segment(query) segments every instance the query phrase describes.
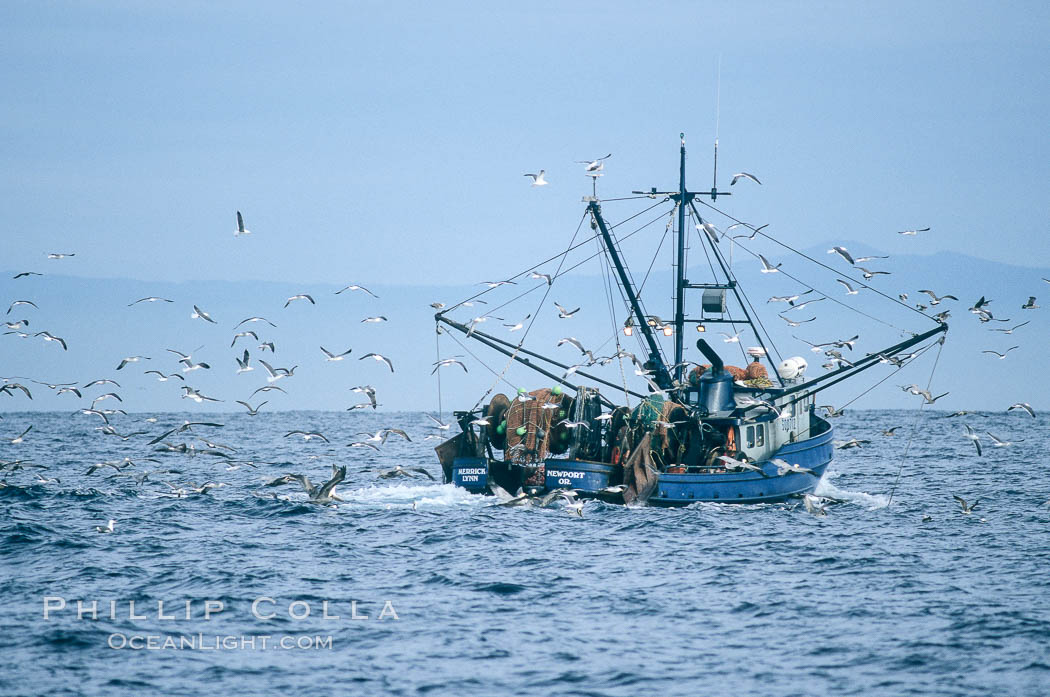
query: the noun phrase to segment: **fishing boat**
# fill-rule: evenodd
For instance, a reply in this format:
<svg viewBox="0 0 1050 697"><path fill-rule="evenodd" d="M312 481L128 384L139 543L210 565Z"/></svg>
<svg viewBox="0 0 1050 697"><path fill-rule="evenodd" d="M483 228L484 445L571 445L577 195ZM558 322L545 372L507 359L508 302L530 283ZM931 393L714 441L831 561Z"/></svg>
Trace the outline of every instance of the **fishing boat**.
<svg viewBox="0 0 1050 697"><path fill-rule="evenodd" d="M623 253L623 224L642 215L635 212L614 225L607 220L597 189L597 174L588 168L592 183L580 226L564 253L534 265L458 303L440 307L435 317L438 334L479 345L505 365L490 367L496 381L472 408L453 412L461 432L435 448L447 482L480 494L505 491L531 495L567 490L612 503L681 506L702 502L757 504L780 502L813 492L835 455L834 406L820 412L815 396L880 365L896 371L944 341L948 325L897 300L855 276L852 266L841 271L786 245L759 227L739 220L716 205L731 192L717 189L717 141L711 190L690 192L686 187L686 148L683 134L679 153L678 188L670 191L642 190L612 201L641 201L646 212L663 205L655 220L667 219L664 238L672 233L673 307L667 321L647 310L641 292L646 280L636 283ZM733 252L754 241L772 243L831 272L849 291L896 303L930 320L934 326L917 332L884 322L903 339L863 355L853 350L859 336L807 344L827 358L823 373L812 377L804 356L782 356L743 287L734 266ZM552 291L573 266L567 255L592 240L602 270L611 308L621 301L624 321L611 314L614 349L600 357L573 336L558 341L581 355L574 365L529 345L529 333L540 312L556 306L559 320L571 320L576 312L552 302ZM523 334L501 336L483 323L512 302L486 304L486 314L457 320L457 312L475 313L484 294L510 288L521 297L543 296L525 321L508 327ZM793 327L801 326L786 314L813 302L829 300L828 306L849 307L843 299L751 252L762 264L753 266L765 279L780 273L799 285L794 295L769 298L787 307L780 317ZM687 253L698 241L712 276L700 282L686 278ZM732 366L708 340L708 328L724 327L725 348L740 350L743 366ZM547 384L537 390L515 385L507 377L510 365L522 366ZM686 355L686 336L695 335L697 354ZM502 381L514 388L510 396L494 391ZM590 237L577 241L584 222L589 223ZM635 353L622 346L628 340L639 342ZM456 361L440 358L434 371ZM735 221L724 230L715 225L723 220ZM869 325L878 318L861 311ZM746 235L730 236L733 229L747 231Z"/></svg>

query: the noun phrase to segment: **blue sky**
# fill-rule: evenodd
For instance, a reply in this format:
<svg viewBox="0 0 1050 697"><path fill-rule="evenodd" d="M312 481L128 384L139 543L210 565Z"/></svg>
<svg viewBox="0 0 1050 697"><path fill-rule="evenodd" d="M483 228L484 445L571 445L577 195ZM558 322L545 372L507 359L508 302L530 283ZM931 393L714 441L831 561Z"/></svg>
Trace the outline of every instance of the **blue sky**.
<svg viewBox="0 0 1050 697"><path fill-rule="evenodd" d="M1046 128L1050 104L1050 7L1042 3L655 3L404 3L8 2L0 6L6 85L0 96L5 142L0 151L0 268L103 278L168 281L265 280L286 283L464 285L518 271L524 260L545 258L564 246L581 216L580 198L590 187L575 161L613 152L600 186L605 197L676 184L678 132L687 133L691 186L709 187L720 59L720 188L739 169L755 173L764 185L735 188L726 209L801 248L836 240L855 240L895 255L952 251L1023 267L1050 267L1050 151ZM997 279L965 279L965 295L995 295ZM551 186L531 189L522 173L546 169ZM234 211L243 210L251 237L234 239ZM930 233L903 239L895 231L930 226ZM76 252L75 258L48 262L47 252Z"/></svg>
<svg viewBox="0 0 1050 697"><path fill-rule="evenodd" d="M70 247L79 255L66 271L104 277L378 282L405 275L433 284L475 277L477 262L497 264L506 256L506 239L527 235L530 246L557 245L576 220L586 184L573 160L614 152L603 186L606 195L674 183L677 133L687 132L692 183L707 185L715 127L716 65L721 58L721 172L753 171L765 187L732 204L736 213L769 223L787 240L805 244L839 236L895 245L894 230L931 225L932 234L909 242L911 251L954 250L1031 266L1050 255L1050 151L1047 136L1050 9L1043 3L641 3L533 3L479 8L477 3L7 3L1 9L5 69L2 228L5 266L38 266L43 252ZM257 237L236 246L231 234L234 210L241 209ZM545 167L553 185L533 191L521 174Z"/></svg>

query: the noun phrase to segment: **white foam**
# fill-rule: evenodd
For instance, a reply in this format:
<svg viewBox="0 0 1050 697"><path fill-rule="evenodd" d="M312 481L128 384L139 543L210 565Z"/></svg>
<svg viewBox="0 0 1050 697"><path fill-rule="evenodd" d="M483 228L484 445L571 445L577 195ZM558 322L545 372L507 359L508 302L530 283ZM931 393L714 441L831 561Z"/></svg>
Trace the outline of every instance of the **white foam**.
<svg viewBox="0 0 1050 697"><path fill-rule="evenodd" d="M821 496L849 501L873 510L887 506L889 502L889 497L883 494L873 495L867 493L846 491L835 486L831 481L838 474L828 471L818 483L813 494Z"/></svg>
<svg viewBox="0 0 1050 697"><path fill-rule="evenodd" d="M395 484L397 485L372 486L357 489L340 491L339 494L345 501L362 504L385 505L389 504L398 505L435 506L476 506L486 503L485 497L472 494L465 489L452 484L432 485L421 485Z"/></svg>

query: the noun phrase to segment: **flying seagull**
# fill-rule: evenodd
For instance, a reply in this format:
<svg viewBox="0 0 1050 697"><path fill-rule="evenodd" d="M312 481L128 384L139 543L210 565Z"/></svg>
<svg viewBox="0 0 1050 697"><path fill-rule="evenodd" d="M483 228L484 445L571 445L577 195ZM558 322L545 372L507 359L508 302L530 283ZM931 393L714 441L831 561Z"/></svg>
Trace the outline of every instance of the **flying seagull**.
<svg viewBox="0 0 1050 697"><path fill-rule="evenodd" d="M856 262L851 255L850 255L845 247L836 246L826 251L829 254L837 253L844 259L852 265Z"/></svg>
<svg viewBox="0 0 1050 697"><path fill-rule="evenodd" d="M354 284L350 284L335 292L335 294L340 294L348 290L353 291L361 291L365 292L375 298L379 298L375 294L366 288L362 286Z"/></svg>
<svg viewBox="0 0 1050 697"><path fill-rule="evenodd" d="M284 306L286 308L294 301L303 299L307 300L312 304L316 304L313 298L309 295L304 293L305 294L300 294L294 295L288 298Z"/></svg>
<svg viewBox="0 0 1050 697"><path fill-rule="evenodd" d="M848 295L853 295L858 293L859 291L855 289L847 282L841 279L834 279L838 282L845 287Z"/></svg>
<svg viewBox="0 0 1050 697"><path fill-rule="evenodd" d="M257 407L253 407L248 403L237 399L235 403L243 405L248 411L248 416L256 416L261 408L264 404L268 403L268 400L261 402Z"/></svg>
<svg viewBox="0 0 1050 697"><path fill-rule="evenodd" d="M233 232L234 236L246 235L251 234L250 231L245 228L242 215L240 211L236 211L237 229Z"/></svg>
<svg viewBox="0 0 1050 697"><path fill-rule="evenodd" d="M748 179L755 182L757 184L761 185L761 182L753 175L746 172L740 172L733 175L730 185L735 185L736 182L741 179Z"/></svg>
<svg viewBox="0 0 1050 697"><path fill-rule="evenodd" d="M348 348L346 351L339 354L335 354L329 351L322 346L320 346L320 350L326 355L326 361L339 361L344 359L348 355L352 352L352 348Z"/></svg>
<svg viewBox="0 0 1050 697"><path fill-rule="evenodd" d="M1035 304L1036 296L1029 296L1028 301L1020 308L1024 310L1031 309L1037 309L1041 306Z"/></svg>
<svg viewBox="0 0 1050 697"><path fill-rule="evenodd" d="M953 499L960 503L962 513L967 515L971 514L972 510L977 507L980 499L976 499L972 504L968 504L964 499L956 495L953 495Z"/></svg>
<svg viewBox="0 0 1050 697"><path fill-rule="evenodd" d="M208 313L200 309L197 305L193 305L193 313L191 314L191 318L200 318L210 323L217 323Z"/></svg>
<svg viewBox="0 0 1050 697"><path fill-rule="evenodd" d="M1035 418L1035 414L1033 408L1027 403L1015 403L1008 408L1007 412L1011 411L1015 409L1021 409L1025 411L1033 418Z"/></svg>
<svg viewBox="0 0 1050 697"><path fill-rule="evenodd" d="M980 445L980 439L974 429L965 423L964 425L967 431L964 437L972 441L976 449L978 457L982 455L982 449Z"/></svg>
<svg viewBox="0 0 1050 697"><path fill-rule="evenodd" d="M390 369L391 372L394 372L394 368L390 359L379 354L375 353L368 353L358 359L363 360L370 357L377 361L381 361L386 363Z"/></svg>
<svg viewBox="0 0 1050 697"><path fill-rule="evenodd" d="M161 301L169 303L173 303L174 301L165 298L154 296L142 298L133 302L127 306L130 307L139 303L146 302L152 303L154 302Z"/></svg>
<svg viewBox="0 0 1050 697"><path fill-rule="evenodd" d="M778 272L780 267L783 263L779 263L775 266L771 265L769 261L762 255L760 253L759 257L763 266L761 270L762 273L769 273Z"/></svg>
<svg viewBox="0 0 1050 697"><path fill-rule="evenodd" d="M549 182L545 180L545 170L541 169L538 174L527 173L523 176L532 177L533 179L532 187L549 185Z"/></svg>
<svg viewBox="0 0 1050 697"><path fill-rule="evenodd" d="M611 157L612 153L606 154L606 156L587 161L574 161L578 164L586 164L585 171L588 172L594 172L599 171L604 167L603 161Z"/></svg>
<svg viewBox="0 0 1050 697"><path fill-rule="evenodd" d="M996 355L1000 360L1005 359L1008 353L1013 350L1019 348L1019 346L1014 346L1007 349L1004 353L1000 353L996 351L992 350L983 350L982 353L988 353Z"/></svg>
<svg viewBox="0 0 1050 697"><path fill-rule="evenodd" d="M554 304L559 311L559 318L565 319L573 317L582 308L578 307L571 311L566 309L566 308L555 302Z"/></svg>
<svg viewBox="0 0 1050 697"><path fill-rule="evenodd" d="M37 309L39 309L37 305L31 301L27 300L14 300L11 304L5 314L10 314L11 310L16 306L21 305L29 305Z"/></svg>
<svg viewBox="0 0 1050 697"><path fill-rule="evenodd" d="M913 229L901 231L897 231L899 235L914 236L920 232L926 232L930 230L930 227L919 229Z"/></svg>

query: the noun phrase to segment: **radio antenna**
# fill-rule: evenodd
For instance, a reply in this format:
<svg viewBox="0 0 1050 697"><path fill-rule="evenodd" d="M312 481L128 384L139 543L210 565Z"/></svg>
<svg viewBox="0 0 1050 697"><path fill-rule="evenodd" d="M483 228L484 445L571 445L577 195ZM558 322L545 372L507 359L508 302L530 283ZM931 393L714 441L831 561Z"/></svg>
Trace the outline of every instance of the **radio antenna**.
<svg viewBox="0 0 1050 697"><path fill-rule="evenodd" d="M718 145L720 113L720 83L721 53L718 57L716 87L716 124L714 146L714 170L713 174L712 191L716 190L717 184L717 167Z"/></svg>

